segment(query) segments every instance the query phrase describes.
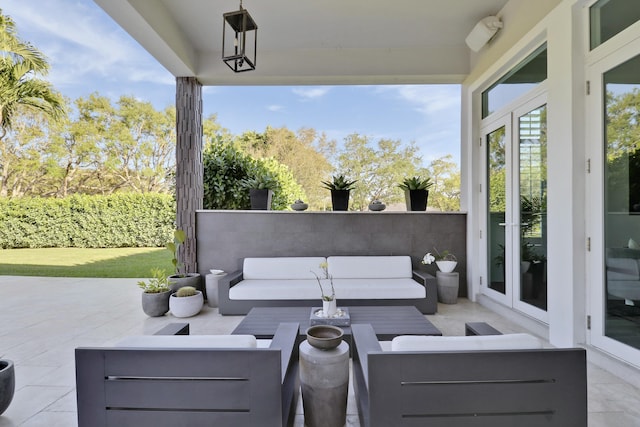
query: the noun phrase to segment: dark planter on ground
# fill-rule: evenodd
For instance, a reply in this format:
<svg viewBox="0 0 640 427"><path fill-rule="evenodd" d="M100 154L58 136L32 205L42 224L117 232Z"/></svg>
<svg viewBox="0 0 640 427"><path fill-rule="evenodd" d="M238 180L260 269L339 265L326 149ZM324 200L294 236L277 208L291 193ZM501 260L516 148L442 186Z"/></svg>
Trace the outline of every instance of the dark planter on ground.
<svg viewBox="0 0 640 427"><path fill-rule="evenodd" d="M157 317L162 316L169 311L169 298L172 292L170 290L165 292L157 293L153 293L143 292L141 298L142 306L144 313L151 317Z"/></svg>
<svg viewBox="0 0 640 427"><path fill-rule="evenodd" d="M251 210L271 210L271 206L273 191L269 189L250 189Z"/></svg>
<svg viewBox="0 0 640 427"><path fill-rule="evenodd" d="M13 362L5 359L0 359L0 416L6 410L12 401L15 389L15 374Z"/></svg>
<svg viewBox="0 0 640 427"><path fill-rule="evenodd" d="M201 275L198 273L189 273L182 277L177 275L173 275L168 277L169 287L172 292L174 292L181 288L185 286L192 286L198 290L202 291L203 289L201 281Z"/></svg>
<svg viewBox="0 0 640 427"><path fill-rule="evenodd" d="M337 211L348 211L350 190L331 190L332 210Z"/></svg>
<svg viewBox="0 0 640 427"><path fill-rule="evenodd" d="M405 190L405 199L406 203L407 211L425 211L427 206L429 190Z"/></svg>

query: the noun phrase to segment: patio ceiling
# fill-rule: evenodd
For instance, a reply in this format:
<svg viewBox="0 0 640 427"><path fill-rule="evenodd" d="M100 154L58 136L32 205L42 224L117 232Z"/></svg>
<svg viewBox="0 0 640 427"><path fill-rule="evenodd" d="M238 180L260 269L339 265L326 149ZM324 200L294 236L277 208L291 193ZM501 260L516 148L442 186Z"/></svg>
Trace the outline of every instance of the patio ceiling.
<svg viewBox="0 0 640 427"><path fill-rule="evenodd" d="M463 40L478 21L487 16L497 14L508 0L259 0L244 0L243 4L259 26L257 66L256 71L234 74L221 60L222 14L239 8L239 0L93 0L175 76L194 76L204 85L378 84L425 83L459 83L469 74L472 53Z"/></svg>

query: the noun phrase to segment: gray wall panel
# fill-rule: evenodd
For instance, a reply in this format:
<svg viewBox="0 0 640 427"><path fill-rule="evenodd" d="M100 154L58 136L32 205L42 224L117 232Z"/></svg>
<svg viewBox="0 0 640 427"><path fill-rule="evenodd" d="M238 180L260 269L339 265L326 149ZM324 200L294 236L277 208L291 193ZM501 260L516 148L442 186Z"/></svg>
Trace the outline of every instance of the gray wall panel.
<svg viewBox="0 0 640 427"><path fill-rule="evenodd" d="M204 275L214 268L231 272L241 268L243 257L308 256L351 255L411 255L414 267L435 275L436 265L424 266L420 262L425 252L432 252L435 245L440 251L448 249L456 255L458 262L456 269L460 274L460 296L466 296L466 213L392 212L303 212L281 211L206 211L197 211L196 221L197 229L197 259L199 272Z"/></svg>

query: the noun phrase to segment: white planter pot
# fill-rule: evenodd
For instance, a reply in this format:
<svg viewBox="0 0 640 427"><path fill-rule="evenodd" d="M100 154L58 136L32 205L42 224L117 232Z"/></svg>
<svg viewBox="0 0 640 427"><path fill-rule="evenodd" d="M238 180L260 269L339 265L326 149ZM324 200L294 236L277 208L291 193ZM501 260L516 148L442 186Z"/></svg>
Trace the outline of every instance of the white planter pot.
<svg viewBox="0 0 640 427"><path fill-rule="evenodd" d="M185 297L177 297L174 292L169 299L169 306L171 314L176 317L190 317L199 313L203 307L204 299L201 291L197 291L196 295Z"/></svg>
<svg viewBox="0 0 640 427"><path fill-rule="evenodd" d="M337 312L337 302L335 298L333 300L329 301L327 301L323 300L323 315L326 317L330 317L334 316Z"/></svg>
<svg viewBox="0 0 640 427"><path fill-rule="evenodd" d="M435 261L440 271L447 273L449 273L453 271L457 265L457 261L448 261L443 260L439 261Z"/></svg>

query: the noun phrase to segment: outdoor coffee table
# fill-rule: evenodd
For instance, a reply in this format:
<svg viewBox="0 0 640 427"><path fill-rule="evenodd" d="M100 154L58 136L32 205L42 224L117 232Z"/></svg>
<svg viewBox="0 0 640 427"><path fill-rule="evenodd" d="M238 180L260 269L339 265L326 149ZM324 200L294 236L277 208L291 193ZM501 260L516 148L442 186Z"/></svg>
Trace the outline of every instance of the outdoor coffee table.
<svg viewBox="0 0 640 427"><path fill-rule="evenodd" d="M442 335L441 331L436 328L415 306L348 306L351 323L364 323L371 324L379 340L388 341L399 335ZM242 334L253 335L260 339L269 339L273 336L280 322L296 322L300 323L299 334L304 337L309 326L311 307L256 307L251 310L234 330L231 334ZM349 343L351 339L351 328L347 326L341 326Z"/></svg>

